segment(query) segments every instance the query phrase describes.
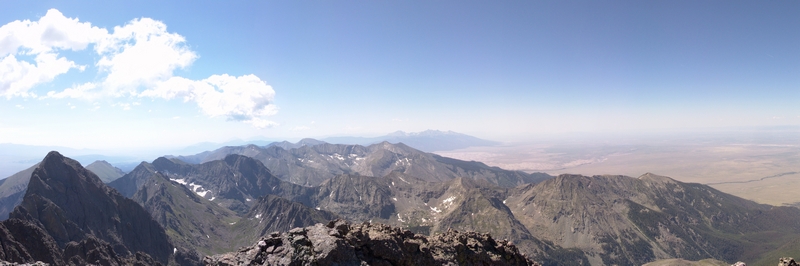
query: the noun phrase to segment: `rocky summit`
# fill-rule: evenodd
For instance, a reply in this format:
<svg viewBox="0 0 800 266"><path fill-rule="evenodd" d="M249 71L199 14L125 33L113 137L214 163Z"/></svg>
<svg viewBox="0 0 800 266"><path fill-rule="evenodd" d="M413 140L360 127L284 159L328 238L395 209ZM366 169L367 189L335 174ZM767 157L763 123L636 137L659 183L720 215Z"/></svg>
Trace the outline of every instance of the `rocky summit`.
<svg viewBox="0 0 800 266"><path fill-rule="evenodd" d="M295 228L282 234L276 232L262 238L254 245L229 253L211 256L204 259L204 264L221 266L236 265L455 265L539 265L522 255L515 245L505 240L495 240L490 235L471 232L460 232L453 230L431 236L418 235L403 229L380 224L365 223L351 224L342 220L335 220L325 224L319 224L303 228Z"/></svg>
<svg viewBox="0 0 800 266"><path fill-rule="evenodd" d="M10 215L11 219L2 222L0 229L0 243L5 249L0 254L2 260L20 263L29 263L40 261L55 265L85 265L89 264L108 265L146 265L167 264L174 251L163 229L141 206L106 186L96 175L82 167L77 161L64 157L57 152L50 152L33 172L23 200Z"/></svg>

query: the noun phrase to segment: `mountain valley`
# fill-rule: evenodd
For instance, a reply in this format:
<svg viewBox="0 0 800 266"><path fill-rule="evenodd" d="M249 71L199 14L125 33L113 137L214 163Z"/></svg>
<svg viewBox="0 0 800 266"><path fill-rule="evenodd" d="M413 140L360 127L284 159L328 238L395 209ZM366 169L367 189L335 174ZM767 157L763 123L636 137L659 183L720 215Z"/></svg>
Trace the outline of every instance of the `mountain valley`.
<svg viewBox="0 0 800 266"><path fill-rule="evenodd" d="M489 167L480 163L456 160L418 151L404 145L386 143L364 146L306 142L306 145L257 147L253 145L223 148L190 157L159 157L151 163L143 162L132 171L106 184L96 174L53 151L39 164L3 182L0 186L16 187L15 193L24 195L15 206L4 224L10 249L0 259L19 262L42 261L59 265L99 259L120 264L156 262L161 264L198 265L210 262L203 257L235 251L290 230L341 219L351 223L382 224L423 236L435 236L454 231L488 233L495 239L506 239L529 259L545 265L637 265L670 258L693 260L712 258L723 261L751 261L759 265L773 261L776 254L794 256L800 235L800 209L759 204L720 192L706 185L686 183L649 173L636 178L624 176L585 176L579 175L539 176ZM18 232L36 232L38 244L25 244ZM290 165L313 176L306 179L293 177L287 169ZM24 175L31 175L29 185L20 185ZM403 164L406 160L424 165L419 168ZM262 161L282 161L274 164L275 171ZM204 161L196 164L181 159ZM89 253L75 253L76 247Z"/></svg>

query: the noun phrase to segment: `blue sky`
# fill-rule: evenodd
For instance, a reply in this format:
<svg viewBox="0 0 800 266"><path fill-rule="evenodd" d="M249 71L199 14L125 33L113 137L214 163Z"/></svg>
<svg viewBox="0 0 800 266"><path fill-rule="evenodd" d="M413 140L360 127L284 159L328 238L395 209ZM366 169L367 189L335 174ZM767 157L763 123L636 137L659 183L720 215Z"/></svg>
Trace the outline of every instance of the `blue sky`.
<svg viewBox="0 0 800 266"><path fill-rule="evenodd" d="M0 143L67 146L77 148L124 149L187 145L205 141L220 142L232 139L293 139L342 135L373 136L396 131L451 130L493 140L508 141L574 132L611 134L769 126L800 126L800 9L799 1L504 1L500 3L485 1L240 1L236 2L132 1L128 3L45 1L4 1L0 3L0 135Z"/></svg>

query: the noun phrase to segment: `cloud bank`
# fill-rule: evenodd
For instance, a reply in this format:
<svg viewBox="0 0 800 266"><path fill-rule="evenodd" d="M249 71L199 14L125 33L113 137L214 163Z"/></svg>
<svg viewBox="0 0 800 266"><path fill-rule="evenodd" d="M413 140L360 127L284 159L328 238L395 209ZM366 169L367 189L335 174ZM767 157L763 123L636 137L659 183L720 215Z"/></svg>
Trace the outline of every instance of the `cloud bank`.
<svg viewBox="0 0 800 266"><path fill-rule="evenodd" d="M164 23L148 18L135 19L122 26L116 26L110 31L73 18L66 17L56 9L51 9L37 21L14 21L0 27L0 96L9 99L14 97L95 99L129 97L163 99L179 98L186 102L193 102L209 117L224 117L231 121L241 121L258 128L270 127L277 124L265 119L278 111L273 101L276 92L256 75L232 76L225 74L216 74L200 81L173 75L176 70L189 67L199 56L187 46L184 37L176 33L169 33ZM71 71L86 71L87 66L78 64L58 53L66 50L86 52L96 59L94 63L98 78L71 86L59 91L52 91L40 96L31 90L39 85L51 82L58 76Z"/></svg>

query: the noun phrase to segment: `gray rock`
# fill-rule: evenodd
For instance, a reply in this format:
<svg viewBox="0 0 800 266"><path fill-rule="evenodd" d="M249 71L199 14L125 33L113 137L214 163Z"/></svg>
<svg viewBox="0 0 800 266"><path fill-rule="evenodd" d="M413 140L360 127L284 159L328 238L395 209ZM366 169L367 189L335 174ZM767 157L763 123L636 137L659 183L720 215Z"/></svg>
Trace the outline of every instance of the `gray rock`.
<svg viewBox="0 0 800 266"><path fill-rule="evenodd" d="M350 224L342 220L333 220L326 225L320 224L304 228L296 228L277 236L262 237L255 245L243 248L238 251L206 257L203 262L207 265L227 266L232 265L538 265L522 255L514 245L504 240L495 240L490 235L471 232L460 232L453 230L432 236L417 235L409 231L380 224L363 223L359 224Z"/></svg>
<svg viewBox="0 0 800 266"><path fill-rule="evenodd" d="M797 264L794 259L790 257L784 257L779 259L779 263L778 266L798 266L798 262Z"/></svg>

